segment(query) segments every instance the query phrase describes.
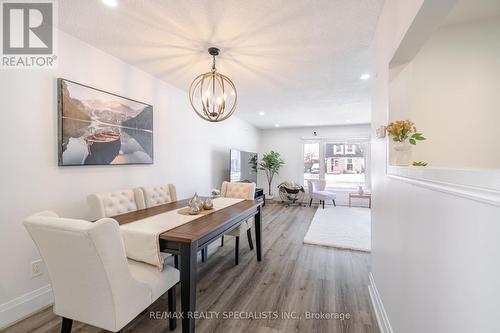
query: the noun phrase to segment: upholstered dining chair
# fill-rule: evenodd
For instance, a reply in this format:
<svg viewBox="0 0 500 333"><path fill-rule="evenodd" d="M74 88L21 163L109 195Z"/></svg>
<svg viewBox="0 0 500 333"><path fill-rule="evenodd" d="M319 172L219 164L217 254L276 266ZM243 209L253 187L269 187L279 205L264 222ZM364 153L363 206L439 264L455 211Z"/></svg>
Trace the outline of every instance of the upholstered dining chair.
<svg viewBox="0 0 500 333"><path fill-rule="evenodd" d="M142 209L146 208L144 195L142 189L138 188L129 189L103 193L97 193L88 195L87 200L91 210L92 219L95 219L114 216Z"/></svg>
<svg viewBox="0 0 500 333"><path fill-rule="evenodd" d="M146 187L142 187L139 189L135 189L136 193L143 195L143 200L145 208L149 208L164 204L171 202L177 201L177 197L176 188L174 184L165 184L165 185ZM179 268L179 262L178 255L174 255L174 267ZM205 261L206 251L205 248L202 253L202 260ZM142 202L139 199L138 202Z"/></svg>
<svg viewBox="0 0 500 333"><path fill-rule="evenodd" d="M256 183L234 183L223 181L221 188L221 196L223 197L244 199L247 200L254 200L255 195ZM242 233L246 232L249 245L250 249L253 250L253 245L251 233L251 229L253 224L253 220L249 219L236 228L226 233L225 235L234 236L235 238L235 265L238 265L239 259L239 243L240 237ZM222 236L221 243L222 247L224 243L224 236Z"/></svg>
<svg viewBox="0 0 500 333"><path fill-rule="evenodd" d="M144 188L136 188L116 191L112 192L98 193L91 194L86 197L91 211L92 219L96 219L114 216L155 206L164 203L173 198L176 200L176 191L174 185L169 184L164 186ZM174 267L179 268L178 256L174 256ZM166 259L172 255L164 253L164 258Z"/></svg>
<svg viewBox="0 0 500 333"><path fill-rule="evenodd" d="M152 303L168 291L168 307L170 312L175 312L175 286L179 281L179 271L167 265L161 273L155 266L127 259L118 224L114 219L108 218L100 219L94 223L84 220L61 218L55 213L46 211L31 216L24 220L24 224L35 243L46 266L51 283L54 299L53 312L63 318L61 332L70 333L74 319L112 332L120 332L122 328L138 315L145 312ZM176 321L172 318L169 322L170 329L175 331Z"/></svg>
<svg viewBox="0 0 500 333"><path fill-rule="evenodd" d="M142 192L144 196L145 207L148 208L152 207L171 202L177 201L176 188L174 184L167 184L165 185L156 186L148 187L141 187Z"/></svg>
<svg viewBox="0 0 500 333"><path fill-rule="evenodd" d="M325 190L326 186L326 180L307 180L308 186L308 191L310 199L309 207L311 206L314 198L320 201L320 206L322 203L322 207L324 210L325 200L332 200L335 207L336 205L335 198L336 200L336 194Z"/></svg>

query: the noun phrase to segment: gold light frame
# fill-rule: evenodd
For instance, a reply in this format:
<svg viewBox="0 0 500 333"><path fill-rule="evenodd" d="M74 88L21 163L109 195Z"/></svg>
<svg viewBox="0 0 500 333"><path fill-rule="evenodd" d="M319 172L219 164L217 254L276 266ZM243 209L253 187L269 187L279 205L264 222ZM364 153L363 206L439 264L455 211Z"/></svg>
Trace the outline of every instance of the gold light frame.
<svg viewBox="0 0 500 333"><path fill-rule="evenodd" d="M234 83L227 76L217 72L215 65L215 58L219 53L219 49L215 48L208 48L209 54L213 56L213 63L211 71L200 75L195 78L191 84L189 91L189 95L190 103L193 109L198 116L203 119L210 122L220 122L225 120L232 116L236 110L237 100L237 92ZM228 91L231 96L227 96Z"/></svg>

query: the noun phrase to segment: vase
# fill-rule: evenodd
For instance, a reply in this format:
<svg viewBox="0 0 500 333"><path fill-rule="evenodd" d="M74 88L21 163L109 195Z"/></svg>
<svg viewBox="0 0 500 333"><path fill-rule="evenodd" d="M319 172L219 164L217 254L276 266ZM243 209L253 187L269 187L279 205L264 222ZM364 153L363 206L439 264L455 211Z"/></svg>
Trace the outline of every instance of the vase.
<svg viewBox="0 0 500 333"><path fill-rule="evenodd" d="M197 207L199 211L203 210L204 203L203 200L201 200L197 194L196 192L189 202L188 205L190 208Z"/></svg>
<svg viewBox="0 0 500 333"><path fill-rule="evenodd" d="M412 160L412 147L409 142L405 141L406 142L395 142L393 148L394 157L393 162L394 160L394 165L401 166L408 166L411 164Z"/></svg>
<svg viewBox="0 0 500 333"><path fill-rule="evenodd" d="M214 208L213 203L211 199L212 198L208 198L204 201L204 206L202 207L206 210L210 210Z"/></svg>
<svg viewBox="0 0 500 333"><path fill-rule="evenodd" d="M359 195L363 195L364 194L364 190L362 186L359 186L358 189L358 193Z"/></svg>

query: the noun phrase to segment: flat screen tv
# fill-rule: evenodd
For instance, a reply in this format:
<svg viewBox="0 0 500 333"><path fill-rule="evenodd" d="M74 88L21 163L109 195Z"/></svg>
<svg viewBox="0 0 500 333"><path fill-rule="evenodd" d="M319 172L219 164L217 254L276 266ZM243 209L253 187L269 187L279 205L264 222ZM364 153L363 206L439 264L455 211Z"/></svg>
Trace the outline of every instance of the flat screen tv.
<svg viewBox="0 0 500 333"><path fill-rule="evenodd" d="M230 182L252 182L257 183L257 161L258 157L257 153L249 152L234 149L230 149Z"/></svg>

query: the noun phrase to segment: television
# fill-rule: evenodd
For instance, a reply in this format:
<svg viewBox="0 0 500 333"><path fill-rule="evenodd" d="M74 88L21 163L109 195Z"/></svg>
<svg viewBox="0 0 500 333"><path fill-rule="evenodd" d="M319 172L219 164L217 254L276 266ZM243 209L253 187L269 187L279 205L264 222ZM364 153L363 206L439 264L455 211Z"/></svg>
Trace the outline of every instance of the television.
<svg viewBox="0 0 500 333"><path fill-rule="evenodd" d="M257 153L249 152L234 149L230 149L230 182L250 182L257 183L257 171L258 155Z"/></svg>

